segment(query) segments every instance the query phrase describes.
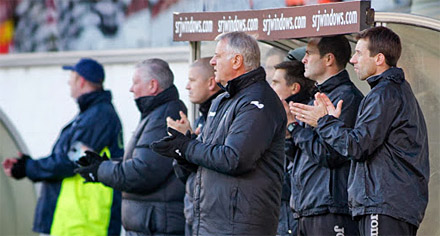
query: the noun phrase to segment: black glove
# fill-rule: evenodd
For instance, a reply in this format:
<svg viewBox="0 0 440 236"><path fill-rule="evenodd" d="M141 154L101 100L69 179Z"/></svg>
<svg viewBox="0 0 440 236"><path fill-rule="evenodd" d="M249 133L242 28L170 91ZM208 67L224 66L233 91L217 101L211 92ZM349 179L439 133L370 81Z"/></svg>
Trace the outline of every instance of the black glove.
<svg viewBox="0 0 440 236"><path fill-rule="evenodd" d="M167 136L158 141L153 142L150 146L153 151L161 155L179 160L184 160L184 155L186 151L188 145L191 140L191 138L183 134L172 128L168 127L167 131L172 135ZM191 136L191 134L188 135Z"/></svg>
<svg viewBox="0 0 440 236"><path fill-rule="evenodd" d="M11 169L11 173L12 177L18 180L23 178L26 177L26 162L29 158L30 160L30 156L25 154L22 154L19 158L15 158L17 159L17 161L13 166Z"/></svg>
<svg viewBox="0 0 440 236"><path fill-rule="evenodd" d="M178 163L175 163L181 166L189 171L194 172L196 172L198 167L197 165L189 162L189 161L182 157L183 158L175 158L176 162ZM185 135L187 137L191 139L196 139L197 137L197 135L193 133L192 133L188 130Z"/></svg>
<svg viewBox="0 0 440 236"><path fill-rule="evenodd" d="M85 153L86 155L80 158L75 162L81 166L88 166L94 164L99 164L103 161L105 161L109 160L105 152L102 157L97 153L92 151L86 150Z"/></svg>
<svg viewBox="0 0 440 236"><path fill-rule="evenodd" d="M179 158L181 159L175 159L175 162L173 162L173 166L177 166L176 165L180 166L180 168L187 170L185 171L193 172L197 172L198 166L199 165L194 164L183 158Z"/></svg>
<svg viewBox="0 0 440 236"><path fill-rule="evenodd" d="M100 165L103 161L107 161L109 160L105 152L102 158L100 155L94 152L90 151L85 151L86 155L77 160L76 163L83 167L81 167L74 170L74 172L79 174L85 179L84 183L91 182L99 182L97 173Z"/></svg>

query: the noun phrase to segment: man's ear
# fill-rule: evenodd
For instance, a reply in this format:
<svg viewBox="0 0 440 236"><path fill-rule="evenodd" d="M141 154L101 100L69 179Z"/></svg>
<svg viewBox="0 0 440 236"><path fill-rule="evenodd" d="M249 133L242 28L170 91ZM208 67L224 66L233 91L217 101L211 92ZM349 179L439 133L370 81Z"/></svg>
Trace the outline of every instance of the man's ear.
<svg viewBox="0 0 440 236"><path fill-rule="evenodd" d="M378 53L375 57L375 59L374 57L377 66L387 65L386 64L386 59L384 54L380 53Z"/></svg>
<svg viewBox="0 0 440 236"><path fill-rule="evenodd" d="M219 89L219 88L215 80L215 77L214 76L210 76L212 77L208 78L208 89L211 91L215 91Z"/></svg>
<svg viewBox="0 0 440 236"><path fill-rule="evenodd" d="M87 81L84 77L80 76L78 76L78 77L80 84L80 88L84 88L87 82Z"/></svg>
<svg viewBox="0 0 440 236"><path fill-rule="evenodd" d="M336 61L335 62L335 58L334 54L330 53L326 53L328 54L324 55L325 59L325 62L327 66L332 66Z"/></svg>
<svg viewBox="0 0 440 236"><path fill-rule="evenodd" d="M293 83L290 87L291 91L290 90L292 96L293 95L294 95L300 92L301 88L301 85L298 83L297 82Z"/></svg>
<svg viewBox="0 0 440 236"><path fill-rule="evenodd" d="M159 84L157 80L155 79L151 79L148 84L148 87L151 92L154 96L158 94L159 92Z"/></svg>
<svg viewBox="0 0 440 236"><path fill-rule="evenodd" d="M240 68L244 65L244 59L242 55L240 54L235 54L231 60L232 60L232 67L235 71L236 70Z"/></svg>

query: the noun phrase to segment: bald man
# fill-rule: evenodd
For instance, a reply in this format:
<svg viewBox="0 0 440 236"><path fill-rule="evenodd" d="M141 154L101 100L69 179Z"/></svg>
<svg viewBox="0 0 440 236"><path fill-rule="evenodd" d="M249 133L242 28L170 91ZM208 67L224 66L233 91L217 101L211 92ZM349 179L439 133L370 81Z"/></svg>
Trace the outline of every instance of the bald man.
<svg viewBox="0 0 440 236"><path fill-rule="evenodd" d="M174 121L170 117L167 121L169 126L185 134L189 130L193 135L193 139L200 133L205 123L212 100L222 92L215 81L214 69L209 62L211 58L206 57L197 60L192 64L190 66L188 76L188 80L186 88L189 92L189 100L195 104L199 104L200 117L196 120L192 130L188 119L182 111L181 114L181 120ZM182 165L174 161L174 167L176 175L186 184L186 192L184 200L185 208L184 212L186 220L185 235L192 235L193 209L193 201L194 179L197 168L196 166Z"/></svg>

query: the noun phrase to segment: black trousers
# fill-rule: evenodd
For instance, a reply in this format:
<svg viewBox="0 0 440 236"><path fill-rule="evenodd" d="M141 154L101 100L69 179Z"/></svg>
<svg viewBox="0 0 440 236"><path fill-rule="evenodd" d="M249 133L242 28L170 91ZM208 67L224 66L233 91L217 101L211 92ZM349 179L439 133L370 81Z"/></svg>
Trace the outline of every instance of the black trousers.
<svg viewBox="0 0 440 236"><path fill-rule="evenodd" d="M356 219L359 219L359 225L360 235L365 236L370 236L393 235L397 235L401 236L406 235L416 235L417 231L417 227L414 225L396 219L386 215L373 214L363 215L365 216L356 217Z"/></svg>
<svg viewBox="0 0 440 236"><path fill-rule="evenodd" d="M352 219L351 215L337 214L333 214L330 213L326 214L313 216L301 217L298 220L298 236L307 235L327 235L338 236L359 235L358 227L358 223Z"/></svg>

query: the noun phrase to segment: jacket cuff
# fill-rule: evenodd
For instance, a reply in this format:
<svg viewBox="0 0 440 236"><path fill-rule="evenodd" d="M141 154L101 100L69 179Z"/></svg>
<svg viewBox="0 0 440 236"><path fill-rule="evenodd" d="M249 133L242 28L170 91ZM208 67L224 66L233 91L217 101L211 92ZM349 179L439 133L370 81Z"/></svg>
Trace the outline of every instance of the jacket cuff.
<svg viewBox="0 0 440 236"><path fill-rule="evenodd" d="M31 180L35 182L38 178L39 177L35 174L38 173L38 170L35 170L36 165L37 167L36 162L39 160L35 160L31 158L29 158L25 163L25 169L26 177L27 177Z"/></svg>
<svg viewBox="0 0 440 236"><path fill-rule="evenodd" d="M317 123L317 127L316 128L325 126L325 124L334 119L338 119L337 118L331 115L328 114L318 119Z"/></svg>
<svg viewBox="0 0 440 236"><path fill-rule="evenodd" d="M304 127L298 124L297 126L296 124L292 131L291 133L290 131L292 139L294 140L294 138L299 131L300 133L300 129L301 131Z"/></svg>
<svg viewBox="0 0 440 236"><path fill-rule="evenodd" d="M104 183L108 182L108 176L106 175L113 173L114 165L113 161L109 160L110 161L103 161L99 166L97 172L97 177L99 181L100 182L106 184Z"/></svg>
<svg viewBox="0 0 440 236"><path fill-rule="evenodd" d="M191 146L196 144L198 141L196 139L192 139L188 141L184 146L181 151L183 151L184 155L183 157L188 161L189 161L188 154L191 154L187 152L189 151L188 150L192 149Z"/></svg>

